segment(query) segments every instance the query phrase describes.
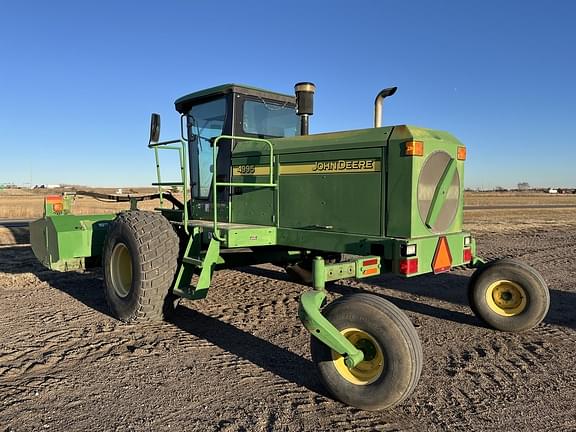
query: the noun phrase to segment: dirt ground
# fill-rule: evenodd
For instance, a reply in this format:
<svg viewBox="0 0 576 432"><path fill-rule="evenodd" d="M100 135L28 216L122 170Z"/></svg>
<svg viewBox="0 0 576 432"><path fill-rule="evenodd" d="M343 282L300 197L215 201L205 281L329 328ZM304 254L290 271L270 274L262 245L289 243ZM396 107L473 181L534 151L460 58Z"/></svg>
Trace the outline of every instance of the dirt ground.
<svg viewBox="0 0 576 432"><path fill-rule="evenodd" d="M522 334L501 333L484 327L467 306L466 285L472 271L457 271L444 275L406 280L389 276L358 282L339 282L332 290L334 297L355 291L368 291L389 299L407 313L421 337L425 358L422 376L414 394L398 407L384 412L367 412L345 406L325 395L309 356L309 336L297 319L297 299L306 287L290 282L284 273L269 265L218 273L208 299L181 304L172 322L144 326L122 324L109 316L103 295L101 273L57 273L41 268L25 243L25 232L0 233L6 245L0 247L0 431L173 431L347 431L433 431L437 430L576 431L576 252L576 209L466 212L467 225L476 232L480 253L487 258L518 257L541 271L551 290L551 309L543 325Z"/></svg>

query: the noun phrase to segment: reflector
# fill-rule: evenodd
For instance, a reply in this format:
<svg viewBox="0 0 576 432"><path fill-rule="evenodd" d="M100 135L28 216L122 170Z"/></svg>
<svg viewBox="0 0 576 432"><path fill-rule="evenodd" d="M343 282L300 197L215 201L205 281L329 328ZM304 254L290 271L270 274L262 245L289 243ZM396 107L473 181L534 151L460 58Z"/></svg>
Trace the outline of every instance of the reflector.
<svg viewBox="0 0 576 432"><path fill-rule="evenodd" d="M374 258L370 259L364 260L362 264L364 267L378 264L378 260L377 258Z"/></svg>
<svg viewBox="0 0 576 432"><path fill-rule="evenodd" d="M363 275L369 275L376 274L380 271L379 270L378 268L370 268L363 271Z"/></svg>
<svg viewBox="0 0 576 432"><path fill-rule="evenodd" d="M63 197L60 195L47 195L45 199L47 204L62 203L63 201Z"/></svg>
<svg viewBox="0 0 576 432"><path fill-rule="evenodd" d="M402 260L400 261L399 270L401 274L410 275L408 274L413 274L418 272L418 258L413 258L415 259L408 259Z"/></svg>
<svg viewBox="0 0 576 432"><path fill-rule="evenodd" d="M432 269L435 274L441 273L450 270L452 262L452 258L446 237L442 236L439 239L434 257L432 264Z"/></svg>

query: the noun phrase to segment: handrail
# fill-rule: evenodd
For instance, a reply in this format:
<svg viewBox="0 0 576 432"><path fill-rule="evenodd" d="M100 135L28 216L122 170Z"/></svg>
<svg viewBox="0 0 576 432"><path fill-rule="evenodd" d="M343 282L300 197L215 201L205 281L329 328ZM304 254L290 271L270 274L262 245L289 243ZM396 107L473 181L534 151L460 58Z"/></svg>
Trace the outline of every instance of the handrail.
<svg viewBox="0 0 576 432"><path fill-rule="evenodd" d="M184 140L182 139L174 139L176 140L163 141L155 143L149 143L148 146L150 148L158 147L162 147L167 145L169 144L180 143Z"/></svg>
<svg viewBox="0 0 576 432"><path fill-rule="evenodd" d="M188 227L188 206L187 187L188 183L187 174L187 150L186 141L182 136L180 139L165 141L154 143L149 143L148 147L154 149L156 166L158 191L160 199L160 207L163 208L163 197L162 184L158 149L171 150L175 150L179 151L180 171L182 181L183 199L184 204L183 211L183 220L184 230L186 234L189 234ZM173 146L170 144L174 144L179 142L180 146Z"/></svg>
<svg viewBox="0 0 576 432"><path fill-rule="evenodd" d="M274 151L272 143L266 139L228 135L221 135L214 139L213 148L213 156L212 160L213 164L213 180L212 184L213 206L213 222L214 226L213 237L217 240L221 242L226 240L220 236L217 229L218 219L217 211L218 212L217 188L222 186L237 187L272 187L276 189L277 185L274 181L273 169L274 163ZM269 164L269 183L253 183L231 182L217 182L217 150L218 142L222 139L239 140L261 142L266 143L269 147L270 151ZM277 208L275 212L279 212Z"/></svg>

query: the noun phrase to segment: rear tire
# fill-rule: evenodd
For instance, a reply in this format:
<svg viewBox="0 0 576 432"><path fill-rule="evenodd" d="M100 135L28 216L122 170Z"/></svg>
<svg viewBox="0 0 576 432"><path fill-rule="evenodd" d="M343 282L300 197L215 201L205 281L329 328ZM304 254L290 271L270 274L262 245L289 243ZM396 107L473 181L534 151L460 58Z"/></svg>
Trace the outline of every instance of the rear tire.
<svg viewBox="0 0 576 432"><path fill-rule="evenodd" d="M111 312L113 316L125 322L148 321L159 321L168 317L177 305L176 297L170 292L176 271L179 251L179 240L169 221L159 213L140 211L127 211L119 214L112 224L107 236L103 254L103 263L105 282L105 296Z"/></svg>
<svg viewBox="0 0 576 432"><path fill-rule="evenodd" d="M478 269L469 280L468 295L471 308L478 317L493 328L504 331L517 332L528 330L539 324L545 317L549 309L550 299L549 291L545 281L537 271L528 265L520 261L512 259L505 259L492 262Z"/></svg>
<svg viewBox="0 0 576 432"><path fill-rule="evenodd" d="M312 358L318 369L321 381L335 398L349 405L366 410L377 410L394 407L410 395L416 386L422 370L423 356L421 345L415 329L406 315L393 304L382 298L374 295L361 293L344 297L328 305L323 311L323 315L355 345L365 353L365 359L351 371L346 367L342 357L316 338L311 336L311 352Z"/></svg>

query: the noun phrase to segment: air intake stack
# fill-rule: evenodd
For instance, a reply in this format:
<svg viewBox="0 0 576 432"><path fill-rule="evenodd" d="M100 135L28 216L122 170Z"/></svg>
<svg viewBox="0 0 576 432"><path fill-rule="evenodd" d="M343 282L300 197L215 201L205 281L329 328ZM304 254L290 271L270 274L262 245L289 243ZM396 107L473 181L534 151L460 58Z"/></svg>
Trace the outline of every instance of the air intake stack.
<svg viewBox="0 0 576 432"><path fill-rule="evenodd" d="M313 114L313 98L316 87L313 83L307 82L300 82L295 85L296 103L296 114L301 118L301 135L308 135L309 131L309 116Z"/></svg>

